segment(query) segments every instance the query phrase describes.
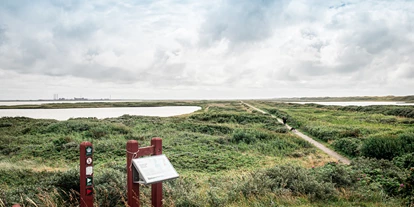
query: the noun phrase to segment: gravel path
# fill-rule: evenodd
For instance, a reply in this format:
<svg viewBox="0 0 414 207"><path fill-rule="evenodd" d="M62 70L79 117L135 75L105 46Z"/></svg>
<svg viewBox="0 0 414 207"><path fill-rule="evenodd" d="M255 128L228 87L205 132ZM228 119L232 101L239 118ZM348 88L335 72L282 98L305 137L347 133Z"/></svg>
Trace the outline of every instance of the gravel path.
<svg viewBox="0 0 414 207"><path fill-rule="evenodd" d="M350 160L340 155L334 151L326 147L322 144L314 140L308 136L302 133L295 129L290 132L292 132L300 137L305 140L309 142L318 148L332 157L345 164L350 164ZM241 103L251 108L264 114L268 114L268 113L260 109L253 106L242 101ZM278 122L283 123L283 121L275 116L273 115L270 116L278 120ZM293 128L286 124L285 126L290 130Z"/></svg>

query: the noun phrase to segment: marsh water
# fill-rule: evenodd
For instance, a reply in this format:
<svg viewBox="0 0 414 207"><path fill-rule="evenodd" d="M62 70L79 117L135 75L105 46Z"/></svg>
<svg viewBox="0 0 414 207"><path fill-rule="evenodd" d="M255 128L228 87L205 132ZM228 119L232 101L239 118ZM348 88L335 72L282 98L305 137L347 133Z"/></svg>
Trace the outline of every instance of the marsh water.
<svg viewBox="0 0 414 207"><path fill-rule="evenodd" d="M180 115L184 114L188 114L201 109L201 107L195 106L166 106L162 107L122 107L100 108L79 108L57 109L0 109L0 117L27 117L39 119L45 119L68 120L69 118L90 117L95 117L99 119L117 117L127 114L129 115L150 116L167 117Z"/></svg>

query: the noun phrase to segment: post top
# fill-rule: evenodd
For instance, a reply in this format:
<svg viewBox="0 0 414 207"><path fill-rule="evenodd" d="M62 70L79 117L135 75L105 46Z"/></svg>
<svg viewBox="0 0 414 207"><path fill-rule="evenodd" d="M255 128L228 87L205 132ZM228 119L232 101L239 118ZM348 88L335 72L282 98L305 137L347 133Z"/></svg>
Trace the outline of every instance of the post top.
<svg viewBox="0 0 414 207"><path fill-rule="evenodd" d="M128 140L127 143L129 143L134 144L139 142L135 140L134 140Z"/></svg>
<svg viewBox="0 0 414 207"><path fill-rule="evenodd" d="M90 146L92 145L91 142L87 141L83 141L81 144L81 145Z"/></svg>
<svg viewBox="0 0 414 207"><path fill-rule="evenodd" d="M152 138L152 140L161 140L163 139L159 137L156 137Z"/></svg>

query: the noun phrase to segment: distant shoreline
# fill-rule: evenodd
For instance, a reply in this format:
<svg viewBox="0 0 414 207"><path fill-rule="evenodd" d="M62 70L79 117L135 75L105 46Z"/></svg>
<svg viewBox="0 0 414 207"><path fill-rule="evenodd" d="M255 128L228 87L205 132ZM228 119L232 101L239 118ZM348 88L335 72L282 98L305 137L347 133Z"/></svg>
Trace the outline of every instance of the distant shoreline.
<svg viewBox="0 0 414 207"><path fill-rule="evenodd" d="M338 97L293 97L271 98L234 98L224 99L226 98L218 99L190 99L192 98L184 99L111 99L107 98L95 99L86 98L60 99L45 99L13 100L0 100L0 102L69 102L67 103L74 102L153 102L186 101L201 101L205 100L212 101L223 101L246 100L260 100L288 102L344 102L353 101L351 102L366 101L384 101L397 102L414 103L414 95L400 96L396 96L390 95L388 96L360 96Z"/></svg>

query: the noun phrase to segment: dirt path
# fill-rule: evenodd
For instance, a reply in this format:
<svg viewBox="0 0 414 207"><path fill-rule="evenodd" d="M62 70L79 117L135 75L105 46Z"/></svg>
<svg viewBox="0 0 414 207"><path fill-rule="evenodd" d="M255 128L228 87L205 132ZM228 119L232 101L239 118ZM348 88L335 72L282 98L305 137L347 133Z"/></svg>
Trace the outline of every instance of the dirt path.
<svg viewBox="0 0 414 207"><path fill-rule="evenodd" d="M300 137L305 140L309 142L318 148L332 157L345 164L350 164L350 160L340 155L334 151L326 147L322 144L314 140L308 136L302 133L295 129L292 132ZM253 106L242 101L241 102L241 103L251 108L264 114L268 114L268 113L260 109ZM283 121L275 116L273 115L270 116L278 120L278 122L283 123ZM286 124L286 126L290 131L292 127Z"/></svg>

